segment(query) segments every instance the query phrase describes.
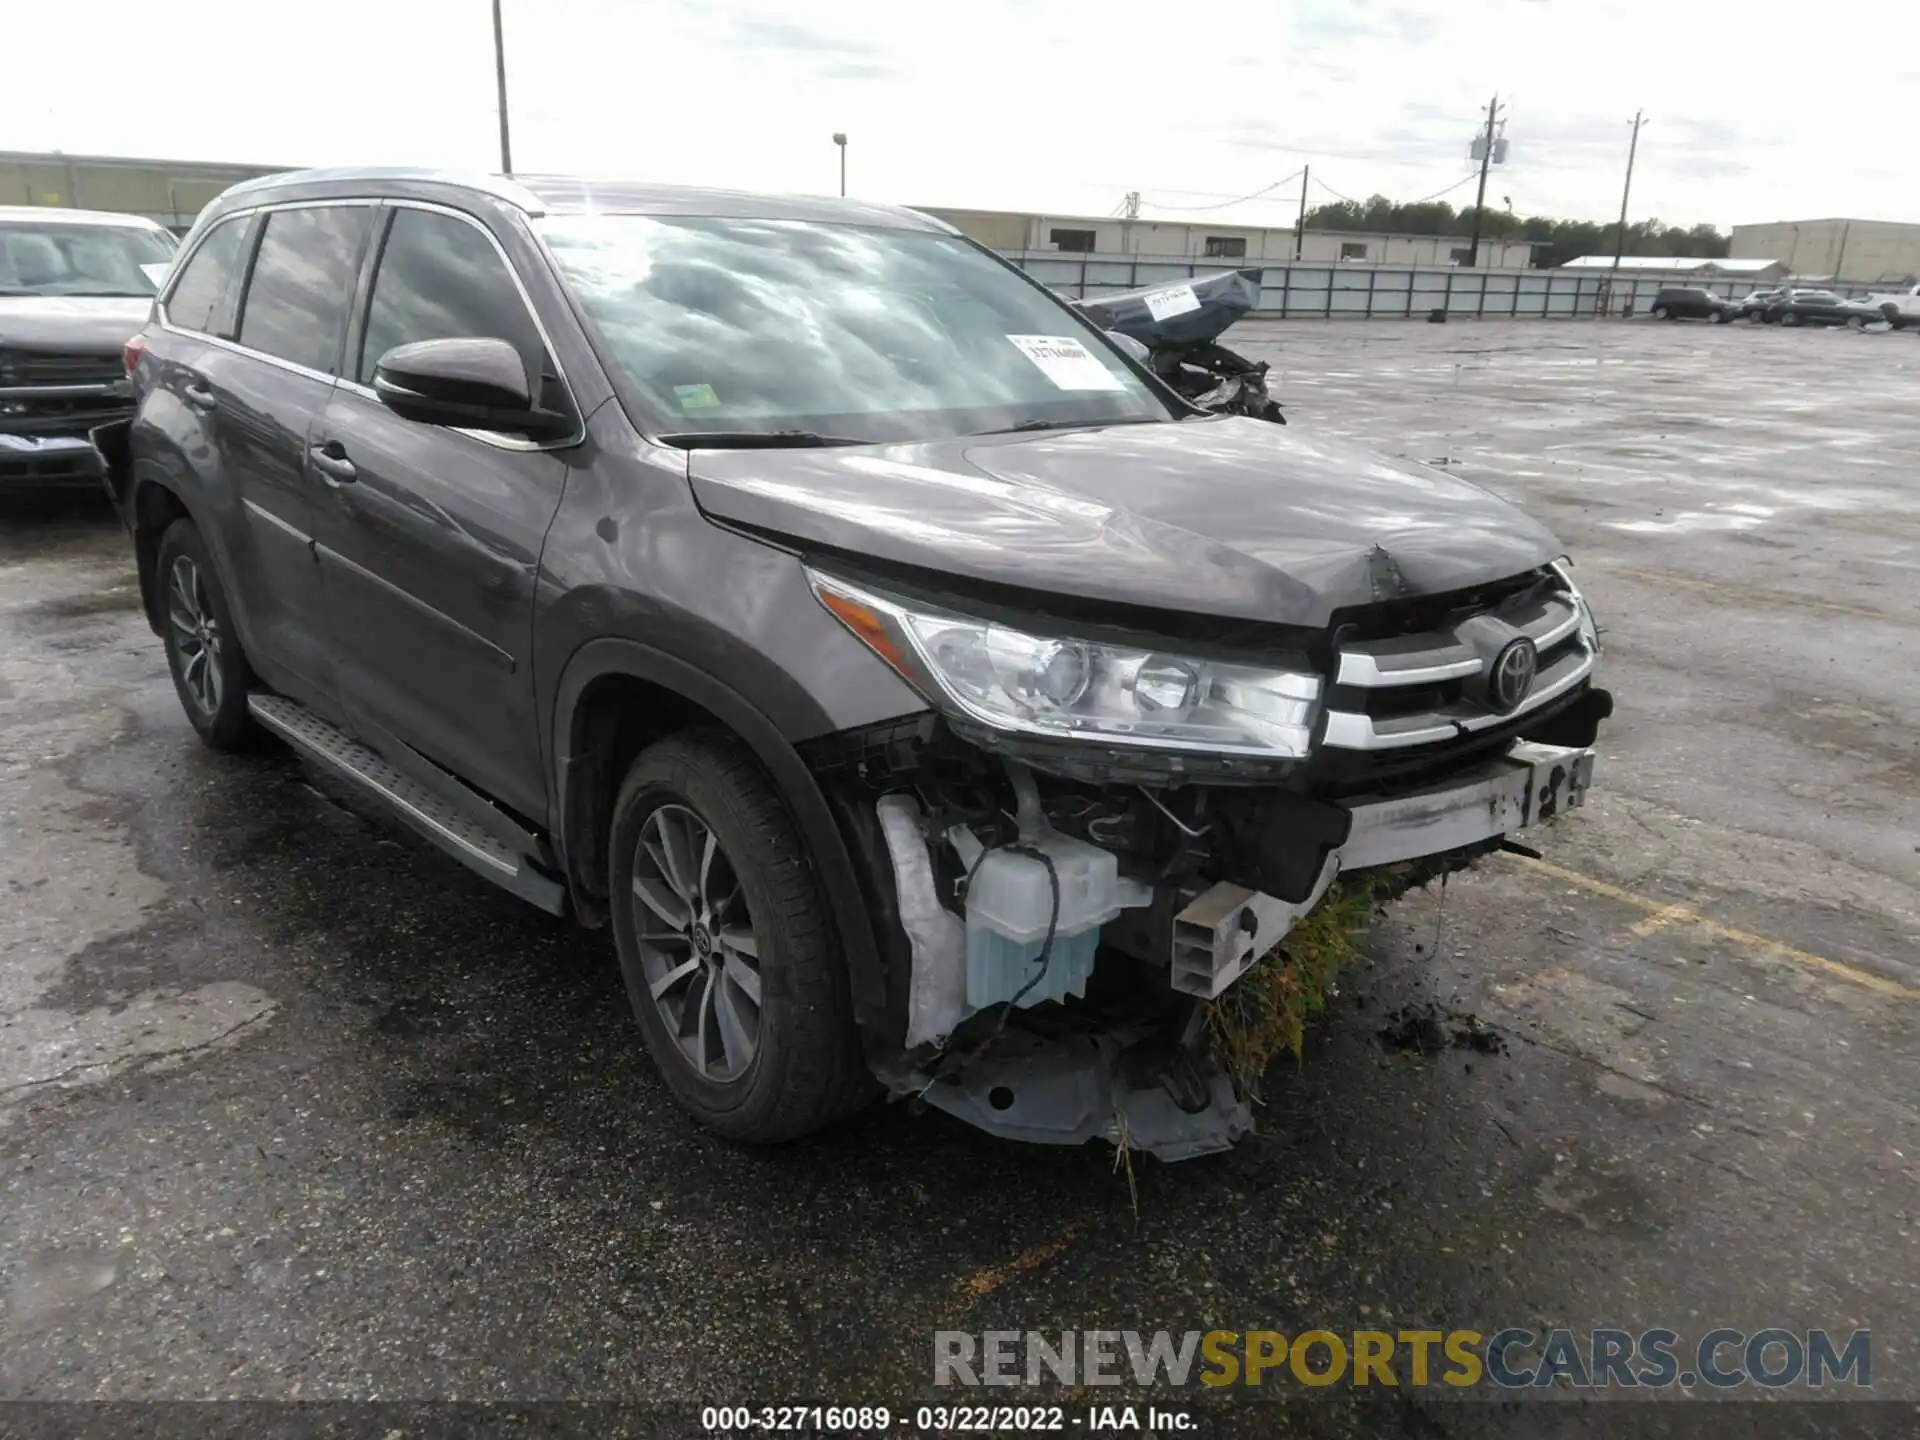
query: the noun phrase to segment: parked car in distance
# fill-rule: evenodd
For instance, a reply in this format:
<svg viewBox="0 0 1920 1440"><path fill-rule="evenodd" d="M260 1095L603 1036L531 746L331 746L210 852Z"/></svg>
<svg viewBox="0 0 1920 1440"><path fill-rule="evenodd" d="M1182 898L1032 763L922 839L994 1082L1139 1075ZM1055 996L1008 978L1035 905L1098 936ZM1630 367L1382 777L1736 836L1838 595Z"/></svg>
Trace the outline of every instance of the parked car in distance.
<svg viewBox="0 0 1920 1440"><path fill-rule="evenodd" d="M1920 282L1899 291L1869 294L1865 303L1876 308L1895 330L1920 326Z"/></svg>
<svg viewBox="0 0 1920 1440"><path fill-rule="evenodd" d="M1768 307L1785 296L1786 291L1783 287L1752 291L1748 295L1730 303L1729 318L1744 318L1754 323L1765 323Z"/></svg>
<svg viewBox="0 0 1920 1440"><path fill-rule="evenodd" d="M1792 289L1768 304L1764 318L1769 322L1791 327L1801 325L1847 325L1857 329L1884 320L1878 309L1862 302L1849 300L1832 291L1813 289Z"/></svg>
<svg viewBox="0 0 1920 1440"><path fill-rule="evenodd" d="M1665 320L1692 319L1706 319L1716 323L1725 323L1733 309L1733 303L1702 287L1668 287L1660 290L1653 300L1650 311L1653 318Z"/></svg>
<svg viewBox="0 0 1920 1440"><path fill-rule="evenodd" d="M88 435L94 427L127 418L134 411L133 391L121 357L124 344L148 319L156 288L154 279L178 248L174 236L161 226L138 216L34 206L0 207L0 491L100 484L102 463Z"/></svg>
<svg viewBox="0 0 1920 1440"><path fill-rule="evenodd" d="M1207 1009L1339 881L1404 887L1448 872L1584 799L1609 698L1597 685L1598 629L1557 539L1506 501L1455 477L1261 420L1196 410L1045 286L937 220L878 204L569 180L344 169L285 174L236 185L203 211L148 325L128 345L138 416L102 438L146 605L190 724L216 750L269 730L483 876L538 907L610 929L641 1034L672 1094L718 1133L765 1142L814 1131L880 1092L914 1096L1002 1136L1060 1144L1116 1139L1171 1159L1226 1148L1253 1122L1212 1041Z"/></svg>

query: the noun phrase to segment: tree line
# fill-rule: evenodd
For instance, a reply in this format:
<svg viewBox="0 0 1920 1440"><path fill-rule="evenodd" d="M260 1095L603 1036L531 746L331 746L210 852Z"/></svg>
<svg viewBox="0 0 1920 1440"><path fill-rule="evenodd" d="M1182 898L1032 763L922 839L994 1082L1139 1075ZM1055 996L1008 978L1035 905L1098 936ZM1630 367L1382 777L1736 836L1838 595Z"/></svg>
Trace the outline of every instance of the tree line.
<svg viewBox="0 0 1920 1440"><path fill-rule="evenodd" d="M1378 194L1363 202L1337 200L1308 210L1305 227L1310 231L1391 233L1456 237L1464 242L1472 232L1473 206L1456 211L1446 200L1401 204ZM1544 216L1518 217L1508 211L1484 208L1480 230L1483 240L1525 240L1537 242L1532 264L1543 269L1557 266L1584 254L1613 254L1618 230L1617 224L1558 219ZM1683 227L1653 219L1628 224L1626 255L1720 258L1729 255L1731 239L1706 223Z"/></svg>

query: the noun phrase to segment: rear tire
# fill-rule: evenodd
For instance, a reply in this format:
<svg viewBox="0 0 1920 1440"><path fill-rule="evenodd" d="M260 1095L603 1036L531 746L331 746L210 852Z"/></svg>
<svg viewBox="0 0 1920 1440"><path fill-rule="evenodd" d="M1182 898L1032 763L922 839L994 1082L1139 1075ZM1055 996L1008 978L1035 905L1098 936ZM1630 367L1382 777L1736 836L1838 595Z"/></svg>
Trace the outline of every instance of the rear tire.
<svg viewBox="0 0 1920 1440"><path fill-rule="evenodd" d="M637 757L616 800L610 827L610 909L622 973L649 1052L668 1089L703 1125L731 1139L760 1143L794 1140L863 1107L878 1091L863 1056L835 926L815 880L798 826L750 749L722 730L675 734Z"/></svg>
<svg viewBox="0 0 1920 1440"><path fill-rule="evenodd" d="M1778 322L1783 326L1791 327L1799 324L1799 318L1795 313L1788 311L1783 311L1778 318Z"/></svg>
<svg viewBox="0 0 1920 1440"><path fill-rule="evenodd" d="M1852 316L1847 319L1847 327L1857 331L1865 329L1867 323L1864 318L1857 316Z"/></svg>
<svg viewBox="0 0 1920 1440"><path fill-rule="evenodd" d="M154 581L165 649L174 684L187 718L206 745L219 752L248 748L261 733L246 704L253 677L234 626L231 608L202 538L192 520L181 517L165 531L157 548Z"/></svg>

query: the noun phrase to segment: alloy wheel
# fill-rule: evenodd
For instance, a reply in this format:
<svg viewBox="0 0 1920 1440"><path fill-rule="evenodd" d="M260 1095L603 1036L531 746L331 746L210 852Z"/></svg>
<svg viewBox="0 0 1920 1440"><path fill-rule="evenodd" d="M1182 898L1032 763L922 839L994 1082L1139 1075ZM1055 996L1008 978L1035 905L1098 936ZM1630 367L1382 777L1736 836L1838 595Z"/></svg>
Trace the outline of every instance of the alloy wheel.
<svg viewBox="0 0 1920 1440"><path fill-rule="evenodd" d="M735 868L706 822L685 805L669 803L656 808L642 824L633 866L635 936L649 992L665 1028L687 1063L704 1079L721 1084L737 1080L749 1070L759 1046L762 1008L759 944Z"/></svg>
<svg viewBox="0 0 1920 1440"><path fill-rule="evenodd" d="M181 554L174 558L169 575L168 598L168 619L173 646L179 660L182 683L197 708L209 718L218 712L223 696L222 636L219 623L209 601L204 580L192 556Z"/></svg>

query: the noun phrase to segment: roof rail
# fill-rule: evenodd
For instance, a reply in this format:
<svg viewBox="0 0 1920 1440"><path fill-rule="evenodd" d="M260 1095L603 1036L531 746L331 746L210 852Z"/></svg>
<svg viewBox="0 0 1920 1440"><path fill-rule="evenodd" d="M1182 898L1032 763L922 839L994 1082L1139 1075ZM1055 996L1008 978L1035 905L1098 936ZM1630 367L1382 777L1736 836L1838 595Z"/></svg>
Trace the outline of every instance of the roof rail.
<svg viewBox="0 0 1920 1440"><path fill-rule="evenodd" d="M545 214L545 204L533 192L507 176L419 167L385 166L349 166L292 170L246 179L227 188L226 195L244 194L296 184L335 181L387 181L410 180L446 184L489 194L535 216Z"/></svg>

